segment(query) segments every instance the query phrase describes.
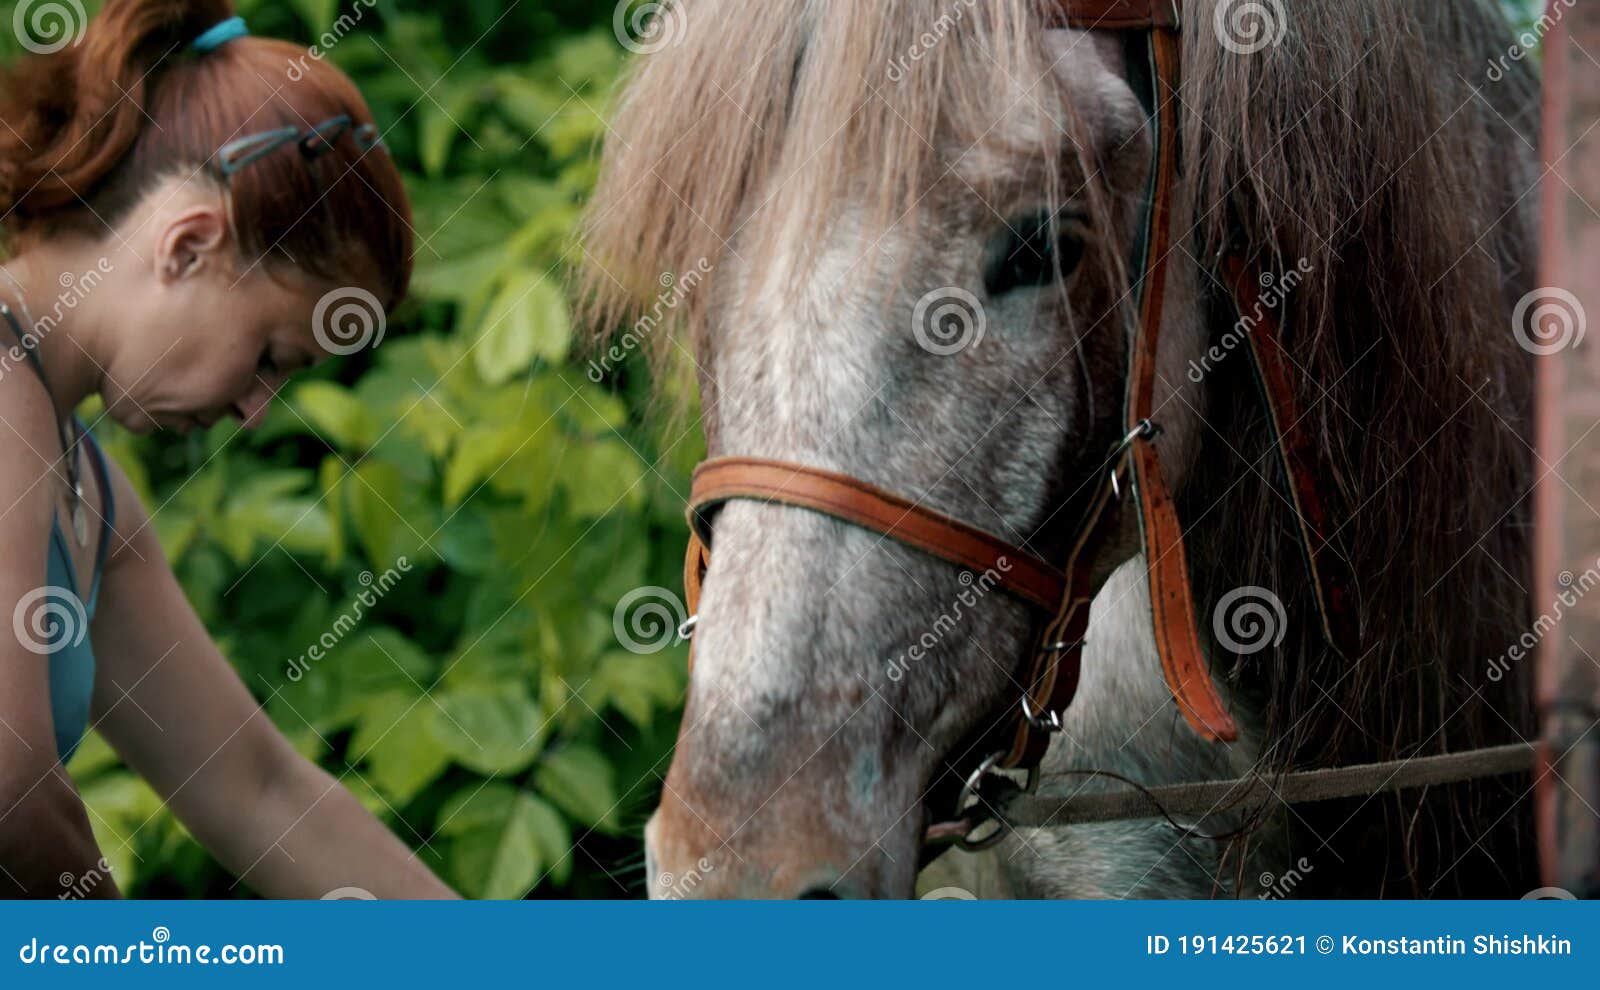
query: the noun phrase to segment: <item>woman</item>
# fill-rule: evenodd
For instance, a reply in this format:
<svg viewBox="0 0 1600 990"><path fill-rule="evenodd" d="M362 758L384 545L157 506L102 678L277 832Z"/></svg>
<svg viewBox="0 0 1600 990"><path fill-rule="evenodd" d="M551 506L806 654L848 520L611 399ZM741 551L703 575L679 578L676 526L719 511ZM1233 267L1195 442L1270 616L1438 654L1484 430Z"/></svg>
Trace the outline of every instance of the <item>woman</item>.
<svg viewBox="0 0 1600 990"><path fill-rule="evenodd" d="M205 428L230 415L255 426L287 376L314 363L335 345L314 325L332 294L367 293L389 307L403 297L410 274L410 213L397 169L377 141L369 110L347 77L286 43L249 37L227 0L110 0L76 45L17 65L0 86L0 209L9 255L0 273L0 609L12 612L11 637L0 633L0 893L55 897L65 877L89 876L100 859L85 807L62 766L87 728L97 729L225 866L267 896L315 898L341 888L360 888L379 897L445 897L452 893L338 783L295 751L270 722L206 633L166 563L147 514L121 470L104 458L72 413L84 398L99 393L111 418L133 431ZM91 892L115 895L115 884L101 880Z"/></svg>

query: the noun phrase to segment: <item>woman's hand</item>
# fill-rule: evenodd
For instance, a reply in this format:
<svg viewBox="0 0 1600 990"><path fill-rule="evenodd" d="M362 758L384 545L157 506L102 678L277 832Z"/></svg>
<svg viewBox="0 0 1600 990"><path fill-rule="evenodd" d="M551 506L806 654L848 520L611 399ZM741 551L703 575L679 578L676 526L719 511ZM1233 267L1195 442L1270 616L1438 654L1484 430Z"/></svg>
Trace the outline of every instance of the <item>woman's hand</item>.
<svg viewBox="0 0 1600 990"><path fill-rule="evenodd" d="M315 899L341 888L358 887L380 898L444 898L456 896L337 781L295 751L262 710L207 634L168 566L142 505L120 470L112 466L117 525L93 629L98 662L93 716L105 738L158 792L190 830L224 865L265 896Z"/></svg>

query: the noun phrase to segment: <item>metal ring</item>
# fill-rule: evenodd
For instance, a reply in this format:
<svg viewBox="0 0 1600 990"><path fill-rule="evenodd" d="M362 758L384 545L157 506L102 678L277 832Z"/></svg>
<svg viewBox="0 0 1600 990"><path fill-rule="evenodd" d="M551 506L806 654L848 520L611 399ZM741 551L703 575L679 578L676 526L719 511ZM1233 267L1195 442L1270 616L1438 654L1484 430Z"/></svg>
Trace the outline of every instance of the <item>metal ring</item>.
<svg viewBox="0 0 1600 990"><path fill-rule="evenodd" d="M1034 711L1027 693L1025 691L1020 698L1020 704L1024 719L1032 726L1039 731L1051 734L1059 732L1063 730L1062 716L1060 712L1050 711Z"/></svg>
<svg viewBox="0 0 1600 990"><path fill-rule="evenodd" d="M1139 421L1131 431L1113 448L1109 458L1111 475L1110 480L1114 497L1119 500L1123 497L1119 479L1122 459L1135 440L1142 438L1152 438L1161 432L1161 427L1147 418Z"/></svg>
<svg viewBox="0 0 1600 990"><path fill-rule="evenodd" d="M1004 755L1004 751L995 751L980 762L963 784L955 805L956 817L961 818L969 798L978 799L982 778L991 771ZM993 833L979 839L970 839L970 833L957 839L955 844L965 851L974 852L986 849L998 842L1005 834L1007 829L1003 822L995 821L995 829ZM984 824L981 820L973 826L974 830Z"/></svg>
<svg viewBox="0 0 1600 990"><path fill-rule="evenodd" d="M698 620L698 614L691 615L680 624L677 630L679 640L682 641L691 639Z"/></svg>

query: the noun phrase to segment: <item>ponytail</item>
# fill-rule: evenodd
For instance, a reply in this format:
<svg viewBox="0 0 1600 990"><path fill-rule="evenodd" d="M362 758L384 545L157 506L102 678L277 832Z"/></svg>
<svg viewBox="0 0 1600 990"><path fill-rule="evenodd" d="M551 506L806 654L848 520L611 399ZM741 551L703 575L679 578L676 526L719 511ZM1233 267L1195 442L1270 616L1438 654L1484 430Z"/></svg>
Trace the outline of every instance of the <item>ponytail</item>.
<svg viewBox="0 0 1600 990"><path fill-rule="evenodd" d="M77 42L11 67L0 79L0 117L11 126L0 130L0 212L10 230L26 231L36 220L92 194L132 147L148 122L143 108L151 78L162 61L186 57L188 43L212 25L233 14L230 0L110 0Z"/></svg>
<svg viewBox="0 0 1600 990"><path fill-rule="evenodd" d="M287 149L235 174L224 174L215 160L220 147L244 135L288 127L301 128L342 115L371 126L371 112L352 83L328 62L306 60L304 50L282 41L246 36L200 52L194 40L235 15L232 0L108 0L74 44L41 46L46 53L24 58L0 74L0 219L7 248L17 253L39 238L69 231L103 237L163 179L199 173L227 189L238 246L335 279L374 265L389 282L391 306L404 294L411 267L410 211L398 172L386 152L349 140L311 162Z"/></svg>

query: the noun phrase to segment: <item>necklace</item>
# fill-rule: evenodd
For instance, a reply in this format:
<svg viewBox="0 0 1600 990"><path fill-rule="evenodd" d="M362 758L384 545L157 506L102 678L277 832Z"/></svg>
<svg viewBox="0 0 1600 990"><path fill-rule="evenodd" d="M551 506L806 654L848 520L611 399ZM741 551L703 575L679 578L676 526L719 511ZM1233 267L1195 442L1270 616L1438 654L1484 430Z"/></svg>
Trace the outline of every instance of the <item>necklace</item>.
<svg viewBox="0 0 1600 990"><path fill-rule="evenodd" d="M83 434L82 428L75 416L69 416L64 422L58 411L48 377L34 345L30 345L26 335L18 325L9 307L0 301L0 311L18 337L19 344L34 367L50 399L66 463L69 492L69 515L75 540L80 547L87 547L89 540L89 528L81 478L80 451ZM37 331L39 324L28 305L25 291L19 281L1 265L0 272L15 291L18 304L31 331Z"/></svg>

